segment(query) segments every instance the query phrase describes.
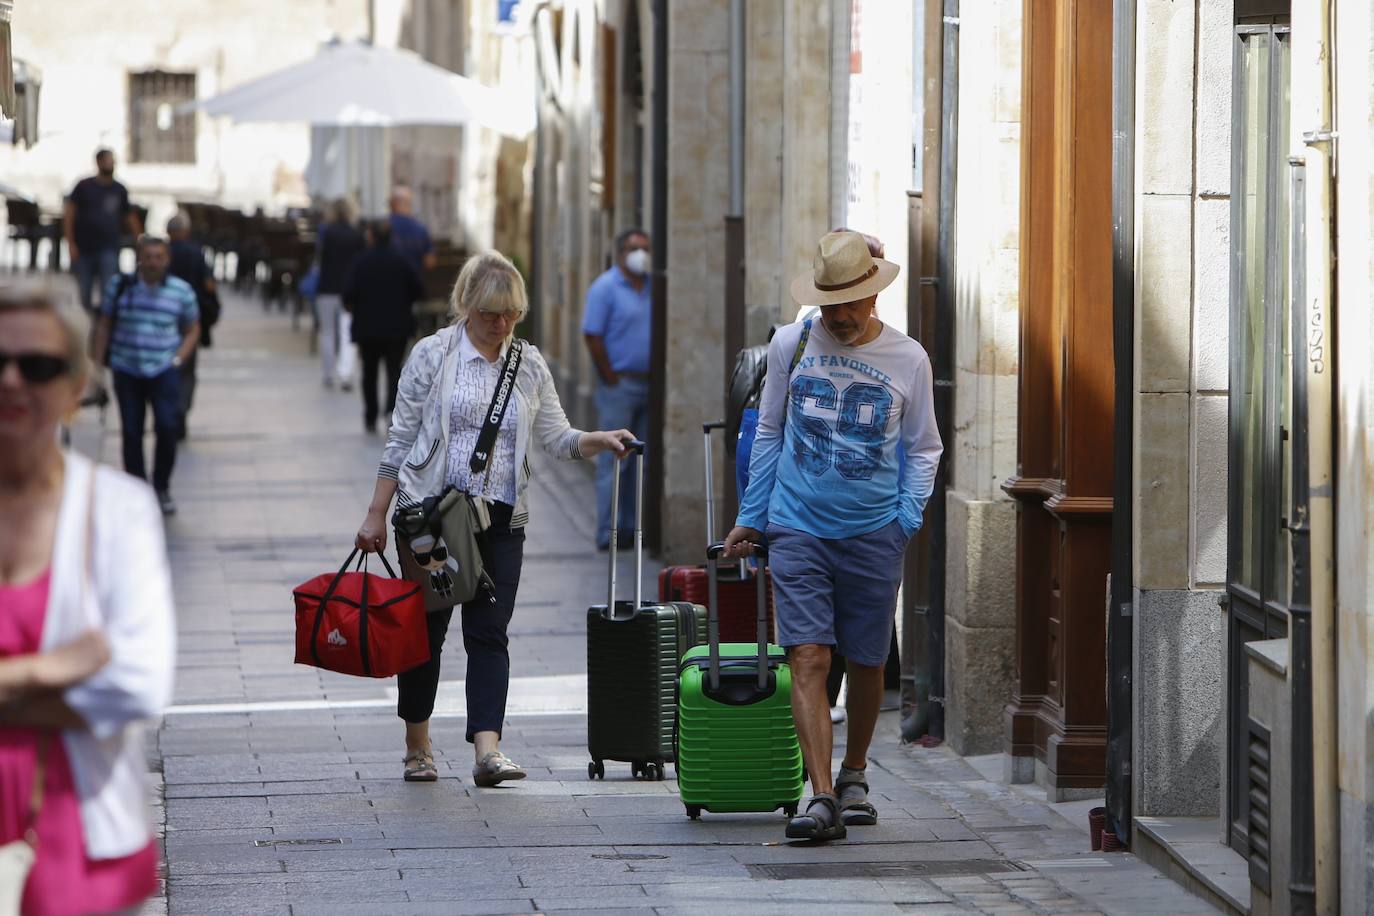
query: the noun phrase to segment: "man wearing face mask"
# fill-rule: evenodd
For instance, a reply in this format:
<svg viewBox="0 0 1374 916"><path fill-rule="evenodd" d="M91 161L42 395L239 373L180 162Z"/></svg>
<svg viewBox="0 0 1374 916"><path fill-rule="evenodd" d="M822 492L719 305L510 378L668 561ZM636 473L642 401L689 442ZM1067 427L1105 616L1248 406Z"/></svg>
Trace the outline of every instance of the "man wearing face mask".
<svg viewBox="0 0 1374 916"><path fill-rule="evenodd" d="M589 286L583 325L584 338L599 375L596 397L600 428L627 429L642 437L647 429L652 310L649 274L651 267L650 238L642 229L632 228L622 231L615 239L616 262ZM616 461L607 453L598 458L597 477L598 514L597 549L608 549L612 524L622 532L621 541L632 532L635 507L631 480L632 462L621 462L622 490L618 519L611 519L611 492Z"/></svg>
<svg viewBox="0 0 1374 916"><path fill-rule="evenodd" d="M726 540L726 555L747 557L766 536L775 595L777 643L787 648L793 677L792 710L814 796L786 827L787 838L824 841L845 837L847 826L876 824L878 812L868 797L867 754L883 699L884 673L906 545L920 527L943 448L934 417L932 373L928 356L917 341L885 325L875 313L878 294L896 278L898 265L874 256L861 233L837 230L820 239L811 270L793 280L791 293L801 307L817 306L820 315L780 328L772 339L748 483L736 524ZM841 771L832 777L832 731L826 685L833 649L846 660L848 733Z"/></svg>

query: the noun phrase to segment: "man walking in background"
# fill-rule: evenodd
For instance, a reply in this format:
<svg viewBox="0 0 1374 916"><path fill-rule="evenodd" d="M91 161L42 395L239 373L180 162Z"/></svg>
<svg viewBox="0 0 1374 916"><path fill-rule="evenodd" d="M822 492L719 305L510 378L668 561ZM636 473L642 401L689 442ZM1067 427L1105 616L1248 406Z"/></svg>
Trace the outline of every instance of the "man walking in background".
<svg viewBox="0 0 1374 916"><path fill-rule="evenodd" d="M370 228L369 247L354 259L344 285L343 303L352 316L352 337L357 346L362 365L361 389L364 406L364 430L374 433L379 413L377 384L379 364L385 362L388 382L386 408L388 415L395 407L398 383L407 344L415 329L412 307L424 294L419 275L407 259L393 247L390 222L378 219Z"/></svg>
<svg viewBox="0 0 1374 916"><path fill-rule="evenodd" d="M169 489L181 420L180 370L194 352L200 335L199 310L194 291L185 281L169 275L170 249L166 240L145 236L137 244L138 268L135 275L113 277L102 299L92 355L98 367L108 359L121 416L124 468L129 473L146 480L143 440L147 407L152 406L156 439L154 458L153 485L164 515L176 512Z"/></svg>
<svg viewBox="0 0 1374 916"><path fill-rule="evenodd" d="M413 193L409 187L398 184L393 190L389 199L390 214L389 218L392 244L421 276L437 262L431 237L423 223L413 215L414 207Z"/></svg>
<svg viewBox="0 0 1374 916"><path fill-rule="evenodd" d="M649 275L651 264L650 238L644 231L634 228L622 231L615 240L616 262L588 288L583 326L584 338L598 373L596 397L599 429L628 429L639 436L647 435L652 311ZM630 474L634 463L621 461L622 489L618 519L611 519L611 491L617 464L613 456L604 454L598 458L596 481L598 505L597 549L608 549L613 524L621 533L621 541L632 531L635 508Z"/></svg>
<svg viewBox="0 0 1374 916"><path fill-rule="evenodd" d="M197 380L198 352L211 346L211 330L219 318L220 309L216 282L206 261L203 248L191 240L192 228L189 218L179 212L169 220L167 228L170 245L170 259L169 274L186 282L195 293L199 309L200 339L181 367L181 422L177 439L184 440L188 434L187 417L192 406Z"/></svg>
<svg viewBox="0 0 1374 916"><path fill-rule="evenodd" d="M115 157L109 149L100 149L95 156L97 174L83 179L77 183L64 204L63 227L70 262L77 281L81 304L89 312L94 310L94 290L97 283L103 294L112 277L118 272L118 258L121 233L125 227L136 238L142 231L137 215L132 211L126 187L114 179Z"/></svg>
<svg viewBox="0 0 1374 916"><path fill-rule="evenodd" d="M343 292L349 271L355 259L366 248L366 241L362 233L354 224L356 218L353 204L346 198L340 198L330 203L329 220L320 227L318 239L319 278L315 302L319 327L318 347L325 388L331 387L337 382L344 391L350 390L353 382L355 355L351 326L351 315L343 307Z"/></svg>
<svg viewBox="0 0 1374 916"><path fill-rule="evenodd" d="M862 234L840 230L820 239L812 270L794 280L790 292L800 306L819 306L820 316L780 328L771 341L748 485L736 524L726 540L727 555L747 557L766 534L775 593L777 641L787 649L793 677L792 710L814 797L787 825L787 838L828 841L846 836L846 826L876 824L878 815L868 796L867 754L883 699L884 673L906 545L920 527L943 448L934 418L932 373L928 356L917 341L885 325L875 314L878 293L896 279L898 265L872 256ZM826 687L833 646L846 659L848 735L840 773L832 778L833 738Z"/></svg>

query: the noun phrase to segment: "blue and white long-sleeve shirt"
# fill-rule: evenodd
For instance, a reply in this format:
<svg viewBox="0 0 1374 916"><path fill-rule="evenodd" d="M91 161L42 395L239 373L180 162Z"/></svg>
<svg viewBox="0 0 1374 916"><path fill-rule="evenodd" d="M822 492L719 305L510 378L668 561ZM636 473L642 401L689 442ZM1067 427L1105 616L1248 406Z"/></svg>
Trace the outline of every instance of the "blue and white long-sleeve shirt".
<svg viewBox="0 0 1374 916"><path fill-rule="evenodd" d="M840 344L815 319L804 354L789 378L789 369L803 330L800 321L778 330L770 344L766 379L759 411L759 425L750 463L750 480L736 524L764 531L769 522L828 539L848 538L876 531L897 518L909 537L920 528L943 449L934 416L932 374L928 355L917 341L885 325L876 339L858 347Z"/></svg>

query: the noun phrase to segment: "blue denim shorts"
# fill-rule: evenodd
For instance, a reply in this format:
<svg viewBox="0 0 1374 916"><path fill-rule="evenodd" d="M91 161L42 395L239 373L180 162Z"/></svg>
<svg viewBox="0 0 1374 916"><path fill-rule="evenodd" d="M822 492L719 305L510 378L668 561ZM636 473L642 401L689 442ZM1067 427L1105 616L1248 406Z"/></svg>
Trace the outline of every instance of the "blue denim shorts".
<svg viewBox="0 0 1374 916"><path fill-rule="evenodd" d="M843 539L824 539L783 526L769 525L766 532L775 598L775 617L778 644L784 647L813 644L836 646L840 654L857 665L882 666L888 655L907 536L895 518L890 524L864 535Z"/></svg>

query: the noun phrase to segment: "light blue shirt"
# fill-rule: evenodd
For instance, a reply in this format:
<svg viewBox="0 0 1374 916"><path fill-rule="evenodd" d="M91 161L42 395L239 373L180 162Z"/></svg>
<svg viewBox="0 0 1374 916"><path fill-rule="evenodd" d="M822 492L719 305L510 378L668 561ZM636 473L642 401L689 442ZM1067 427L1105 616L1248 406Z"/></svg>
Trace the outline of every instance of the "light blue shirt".
<svg viewBox="0 0 1374 916"><path fill-rule="evenodd" d="M112 277L102 298L100 314L113 319L109 347L109 364L113 370L150 379L170 368L188 327L199 319L199 309L194 289L183 280L169 274L160 285L151 287L138 277L116 297L116 292L125 278L119 275Z"/></svg>
<svg viewBox="0 0 1374 916"><path fill-rule="evenodd" d="M592 283L587 292L585 314L582 329L585 334L596 335L603 339L611 367L616 372L649 373L650 364L652 309L649 278L645 277L637 292L618 265L614 265Z"/></svg>
<svg viewBox="0 0 1374 916"><path fill-rule="evenodd" d="M779 329L769 347L767 375L759 411L759 425L750 462L750 478L736 524L765 531L769 522L826 539L850 538L878 530L897 518L908 537L921 528L924 507L932 491L942 449L934 415L932 373L927 355L918 342L886 326L875 340L856 348L838 343L816 319L804 354L789 379L789 367L801 335L801 322Z"/></svg>

